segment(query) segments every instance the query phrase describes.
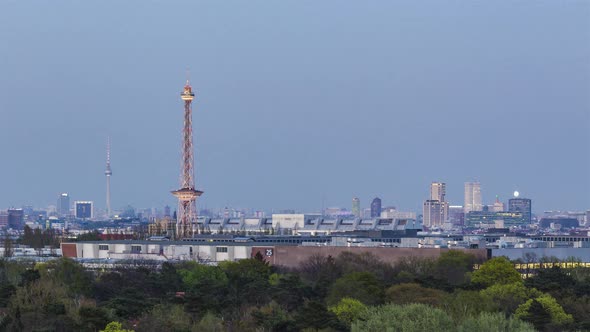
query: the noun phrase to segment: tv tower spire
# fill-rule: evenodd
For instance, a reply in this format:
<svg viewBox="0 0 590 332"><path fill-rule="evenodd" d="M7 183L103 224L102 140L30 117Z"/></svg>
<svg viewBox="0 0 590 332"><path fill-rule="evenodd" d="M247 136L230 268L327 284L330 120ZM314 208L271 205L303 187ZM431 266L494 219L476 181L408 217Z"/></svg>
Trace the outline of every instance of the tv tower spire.
<svg viewBox="0 0 590 332"><path fill-rule="evenodd" d="M106 167L105 171L106 181L106 209L107 217L111 217L111 207L110 186L110 179L112 175L112 172L110 162L110 137L107 137L107 152Z"/></svg>
<svg viewBox="0 0 590 332"><path fill-rule="evenodd" d="M184 101L184 120L181 173L181 188L171 193L177 197L179 202L176 225L176 238L179 239L186 237L194 233L197 219L196 200L203 192L195 189L194 174L194 166L192 124L192 101L195 97L188 79L180 98Z"/></svg>

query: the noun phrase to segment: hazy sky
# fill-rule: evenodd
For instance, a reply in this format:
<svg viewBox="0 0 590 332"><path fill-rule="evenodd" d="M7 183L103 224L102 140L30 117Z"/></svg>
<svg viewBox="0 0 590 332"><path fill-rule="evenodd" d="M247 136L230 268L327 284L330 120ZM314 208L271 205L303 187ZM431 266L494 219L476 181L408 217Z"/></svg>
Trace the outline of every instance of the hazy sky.
<svg viewBox="0 0 590 332"><path fill-rule="evenodd" d="M0 8L0 207L55 204L58 192L69 192L74 200L93 200L104 209L106 136L112 136L112 206L159 207L176 202L169 192L179 186L181 132L183 108L179 95L188 69L197 96L194 105L197 186L206 192L199 201L199 207L220 208L224 206L315 211L323 205L350 207L352 197L358 196L364 208L375 195L403 210L419 210L433 180L446 181L450 203L462 205L464 181L480 180L484 202L492 202L496 193L505 201L515 189L532 200L535 212L549 209L590 210L590 1L301 1L30 1L2 0Z"/></svg>

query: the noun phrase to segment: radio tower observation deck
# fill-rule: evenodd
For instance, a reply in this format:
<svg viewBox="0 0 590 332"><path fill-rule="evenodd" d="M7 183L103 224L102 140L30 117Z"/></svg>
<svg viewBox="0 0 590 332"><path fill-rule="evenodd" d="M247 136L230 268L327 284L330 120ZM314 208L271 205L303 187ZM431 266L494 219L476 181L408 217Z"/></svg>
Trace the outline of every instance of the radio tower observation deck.
<svg viewBox="0 0 590 332"><path fill-rule="evenodd" d="M180 97L184 102L184 121L182 151L181 176L181 188L171 193L179 200L176 224L176 239L182 239L194 235L197 219L196 200L203 192L195 189L194 172L193 140L192 129L192 102L195 96L188 80Z"/></svg>

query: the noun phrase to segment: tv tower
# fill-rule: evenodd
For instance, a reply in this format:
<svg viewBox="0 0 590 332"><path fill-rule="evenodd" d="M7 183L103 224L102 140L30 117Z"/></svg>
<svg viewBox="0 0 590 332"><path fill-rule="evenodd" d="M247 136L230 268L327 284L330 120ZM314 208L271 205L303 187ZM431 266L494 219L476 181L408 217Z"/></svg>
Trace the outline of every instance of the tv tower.
<svg viewBox="0 0 590 332"><path fill-rule="evenodd" d="M196 207L196 200L203 192L195 189L194 174L194 162L192 136L192 100L195 98L188 79L180 98L184 101L184 119L183 140L182 153L181 176L181 188L171 193L177 197L179 202L176 225L176 238L180 239L188 236L194 234L196 223L197 212Z"/></svg>
<svg viewBox="0 0 590 332"><path fill-rule="evenodd" d="M112 175L112 172L110 162L110 137L108 137L107 140L107 152L106 167L105 171L106 179L106 207L107 217L111 217L111 207L110 186L110 179Z"/></svg>

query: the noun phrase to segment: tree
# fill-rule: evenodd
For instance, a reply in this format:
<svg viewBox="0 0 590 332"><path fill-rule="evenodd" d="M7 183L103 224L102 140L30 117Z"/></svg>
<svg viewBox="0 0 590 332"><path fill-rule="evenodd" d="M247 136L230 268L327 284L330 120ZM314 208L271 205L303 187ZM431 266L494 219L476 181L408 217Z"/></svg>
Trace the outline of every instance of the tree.
<svg viewBox="0 0 590 332"><path fill-rule="evenodd" d="M457 331L462 332L470 332L474 331L483 332L496 332L500 331L513 332L535 332L535 328L531 325L518 319L512 317L508 318L502 313L495 313L483 312L477 316L471 317L467 319L458 327Z"/></svg>
<svg viewBox="0 0 590 332"><path fill-rule="evenodd" d="M468 318L479 315L481 312L490 311L494 308L494 303L488 298L483 296L477 291L456 290L454 293L446 295L443 300L440 308L447 312L456 323L462 322Z"/></svg>
<svg viewBox="0 0 590 332"><path fill-rule="evenodd" d="M316 301L307 301L299 311L295 317L295 321L299 330L302 330L307 328L316 329L326 329L330 328L340 330L344 327L333 312L327 310L324 304Z"/></svg>
<svg viewBox="0 0 590 332"><path fill-rule="evenodd" d="M80 320L80 326L85 330L92 331L96 331L103 328L108 324L110 320L109 313L103 308L88 305L84 305L79 308L78 313Z"/></svg>
<svg viewBox="0 0 590 332"><path fill-rule="evenodd" d="M543 294L534 288L526 288L522 282L516 282L508 284L495 284L485 289L480 292L482 296L487 298L494 303L496 309L500 310L507 314L512 314L518 307L520 305L529 299L535 297L539 296Z"/></svg>
<svg viewBox="0 0 590 332"><path fill-rule="evenodd" d="M435 266L437 278L441 279L450 285L455 286L461 285L468 282L468 274L466 273L473 271L473 265L477 262L477 258L472 254L457 250L448 250L450 251L443 252L436 261Z"/></svg>
<svg viewBox="0 0 590 332"><path fill-rule="evenodd" d="M216 316L211 313L207 313L196 325L192 331L207 332L220 332L225 331L224 327L224 323L222 319Z"/></svg>
<svg viewBox="0 0 590 332"><path fill-rule="evenodd" d="M374 305L383 303L383 298L384 294L382 286L375 276L369 272L352 272L336 280L331 287L327 300L328 305L335 305L343 298L347 297L356 299L368 305Z"/></svg>
<svg viewBox="0 0 590 332"><path fill-rule="evenodd" d="M442 310L423 304L412 304L402 306L391 304L370 308L369 309L364 319L358 320L352 323L351 328L351 332L372 331L393 331L416 332L428 331L433 332L443 332L455 330L455 325L449 316Z"/></svg>
<svg viewBox="0 0 590 332"><path fill-rule="evenodd" d="M13 243L7 231L4 234L3 244L4 250L4 257L12 257L13 255Z"/></svg>
<svg viewBox="0 0 590 332"><path fill-rule="evenodd" d="M520 274L506 257L495 257L482 264L480 268L472 273L472 283L486 287L496 284L508 284L516 282L523 282Z"/></svg>
<svg viewBox="0 0 590 332"><path fill-rule="evenodd" d="M295 322L288 316L287 312L283 309L275 302L271 301L269 304L257 309L254 309L251 313L252 319L253 317L255 323L258 327L262 327L266 331L278 331L293 330Z"/></svg>
<svg viewBox="0 0 590 332"><path fill-rule="evenodd" d="M562 292L568 290L572 290L578 285L574 278L567 274L558 266L555 266L549 269L540 269L537 274L529 278L524 281L525 285L530 288L535 288L544 292Z"/></svg>
<svg viewBox="0 0 590 332"><path fill-rule="evenodd" d="M235 262L223 262L219 264L220 267L227 276L229 288L229 298L235 309L239 308L242 304L261 305L267 302L269 295L268 290L270 286L269 279L271 272L270 266L267 262L254 259L246 259Z"/></svg>
<svg viewBox="0 0 590 332"><path fill-rule="evenodd" d="M190 315L185 312L182 305L159 304L155 306L147 313L143 315L138 324L138 330L148 332L171 331L190 331L192 326L192 321Z"/></svg>
<svg viewBox="0 0 590 332"><path fill-rule="evenodd" d="M420 303L435 306L439 305L445 296L445 292L436 289L426 288L414 283L406 283L404 284L394 285L386 290L385 293L386 302L400 305L414 303Z"/></svg>
<svg viewBox="0 0 590 332"><path fill-rule="evenodd" d="M537 329L542 330L548 323L548 321L555 325L566 325L574 322L572 315L566 313L561 305L549 294L544 294L534 299L530 299L518 307L515 313L515 317L531 322Z"/></svg>
<svg viewBox="0 0 590 332"><path fill-rule="evenodd" d="M364 304L358 300L350 298L342 298L338 304L329 308L329 310L335 314L338 318L338 319L349 327L353 321L357 320L365 316L368 309L368 307Z"/></svg>
<svg viewBox="0 0 590 332"><path fill-rule="evenodd" d="M122 324L118 322L114 321L115 322L111 322L104 328L106 329L99 331L102 332L134 332L133 330L129 330L125 329L122 328Z"/></svg>

